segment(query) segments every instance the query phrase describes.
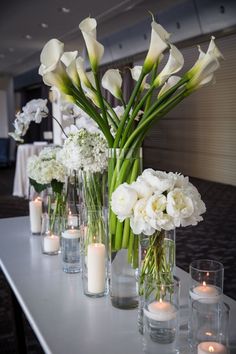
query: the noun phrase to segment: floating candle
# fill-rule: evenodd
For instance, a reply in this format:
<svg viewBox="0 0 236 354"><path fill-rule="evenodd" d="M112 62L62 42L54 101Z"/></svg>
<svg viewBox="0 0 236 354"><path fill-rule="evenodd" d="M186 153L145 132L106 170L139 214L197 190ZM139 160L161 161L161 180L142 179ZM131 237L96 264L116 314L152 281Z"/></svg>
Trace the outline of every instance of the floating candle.
<svg viewBox="0 0 236 354"><path fill-rule="evenodd" d="M221 295L219 289L215 286L211 285L207 285L206 282L202 282L204 283L195 287L191 290L190 291L190 295L193 300L199 300L202 302L211 303L215 303L219 301Z"/></svg>
<svg viewBox="0 0 236 354"><path fill-rule="evenodd" d="M222 344L215 342L203 342L198 345L198 354L207 354L211 353L218 354L227 354L227 348Z"/></svg>
<svg viewBox="0 0 236 354"><path fill-rule="evenodd" d="M144 312L146 316L153 320L158 321L168 321L176 318L177 312L176 308L169 302L167 301L163 301L161 298L160 301L155 301L149 304L148 306L148 310L144 309Z"/></svg>

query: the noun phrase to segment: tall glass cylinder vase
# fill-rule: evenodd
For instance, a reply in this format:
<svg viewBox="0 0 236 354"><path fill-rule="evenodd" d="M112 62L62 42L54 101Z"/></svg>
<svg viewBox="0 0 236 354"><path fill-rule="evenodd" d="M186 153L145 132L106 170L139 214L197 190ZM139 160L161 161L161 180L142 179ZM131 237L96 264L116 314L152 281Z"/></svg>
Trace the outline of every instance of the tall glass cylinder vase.
<svg viewBox="0 0 236 354"><path fill-rule="evenodd" d="M167 231L166 230L156 231L152 236L140 235L140 252L139 283L139 299L138 322L138 329L141 334L143 334L143 314L145 286L146 278L151 279L155 282L159 283L161 282L165 282L165 284L171 283L173 281L173 277L175 266L175 260L176 256L175 247L175 236L176 234L175 229Z"/></svg>
<svg viewBox="0 0 236 354"><path fill-rule="evenodd" d="M79 190L79 172L74 170L69 172L69 174L67 178L66 185L65 190L66 188L66 206L68 215L78 215L79 213L79 206L81 202L81 194Z"/></svg>
<svg viewBox="0 0 236 354"><path fill-rule="evenodd" d="M110 262L110 293L112 305L117 308L126 309L138 307L137 277L139 261L139 239L137 235L134 235L130 227L129 219L127 219L123 222L120 222L109 207L109 222ZM117 187L124 182L131 183L142 173L142 149L132 148L130 149L110 149L109 152L108 178L109 192L109 202L111 199L112 194Z"/></svg>
<svg viewBox="0 0 236 354"><path fill-rule="evenodd" d="M82 183L81 182L82 192L82 198L84 207L88 210L100 210L107 206L107 171L100 172L80 171L80 175Z"/></svg>

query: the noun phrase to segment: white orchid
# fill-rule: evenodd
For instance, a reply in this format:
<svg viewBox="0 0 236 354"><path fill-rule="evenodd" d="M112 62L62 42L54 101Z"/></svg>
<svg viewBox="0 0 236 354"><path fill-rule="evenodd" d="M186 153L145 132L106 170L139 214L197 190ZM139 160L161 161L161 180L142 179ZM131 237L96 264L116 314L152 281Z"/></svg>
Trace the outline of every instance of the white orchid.
<svg viewBox="0 0 236 354"><path fill-rule="evenodd" d="M146 57L144 63L143 68L146 73L150 72L154 65L160 57L161 55L168 46L168 40L170 36L170 35L161 25L157 23L153 20L151 25L152 27L150 46Z"/></svg>
<svg viewBox="0 0 236 354"><path fill-rule="evenodd" d="M117 188L112 195L111 202L111 207L112 211L116 214L119 220L122 221L126 218L131 216L133 207L137 201L138 197L137 192L126 183L124 183Z"/></svg>
<svg viewBox="0 0 236 354"><path fill-rule="evenodd" d="M220 66L219 60L223 58L223 56L215 44L214 37L212 37L207 52L205 53L201 50L200 45L198 48L200 53L198 59L192 68L187 72L186 77L190 79L186 86L190 91L195 90L200 87L207 84L214 79L214 73Z"/></svg>
<svg viewBox="0 0 236 354"><path fill-rule="evenodd" d="M165 66L154 81L154 85L157 87L161 85L172 75L182 69L182 68L184 64L184 58L181 52L174 45L170 45L170 49L169 56L168 60Z"/></svg>
<svg viewBox="0 0 236 354"><path fill-rule="evenodd" d="M174 75L170 77L165 83L162 87L158 94L158 98L159 98L165 93L178 83L181 78L178 76L174 76Z"/></svg>
<svg viewBox="0 0 236 354"><path fill-rule="evenodd" d="M93 18L86 18L80 23L79 27L81 31L85 41L92 70L96 72L99 64L104 53L104 49L103 45L98 42L96 38L96 33L97 21Z"/></svg>
<svg viewBox="0 0 236 354"><path fill-rule="evenodd" d="M105 73L102 79L102 86L107 90L115 97L119 99L122 97L121 87L122 85L122 78L118 69L108 69Z"/></svg>
<svg viewBox="0 0 236 354"><path fill-rule="evenodd" d="M34 121L37 123L41 123L42 119L43 118L47 117L49 112L47 106L47 99L34 99L30 101L22 108L24 114L26 118L29 122Z"/></svg>

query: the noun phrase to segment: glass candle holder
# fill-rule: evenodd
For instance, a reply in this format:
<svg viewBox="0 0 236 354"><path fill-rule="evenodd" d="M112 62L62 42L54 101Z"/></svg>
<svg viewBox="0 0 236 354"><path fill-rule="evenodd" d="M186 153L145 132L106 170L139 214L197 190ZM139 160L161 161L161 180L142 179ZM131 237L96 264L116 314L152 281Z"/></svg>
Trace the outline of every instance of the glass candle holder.
<svg viewBox="0 0 236 354"><path fill-rule="evenodd" d="M205 299L200 299L192 302L191 312L190 317L190 326L189 335L190 345L193 351L199 354L212 353L224 354L228 353L228 343L229 321L229 313L230 309L228 305L223 302L207 303L201 300Z"/></svg>
<svg viewBox="0 0 236 354"><path fill-rule="evenodd" d="M104 214L102 210L90 211L92 210L87 210L84 212L85 218L85 224L83 225L82 244L82 274L84 294L88 296L95 297L100 297L106 295L108 292L108 257L107 236L106 223L104 219Z"/></svg>
<svg viewBox="0 0 236 354"><path fill-rule="evenodd" d="M66 228L62 233L61 243L62 263L63 270L67 273L76 273L80 272L81 268L80 263L80 235L79 220L79 216L69 213L67 220L67 224Z"/></svg>
<svg viewBox="0 0 236 354"><path fill-rule="evenodd" d="M146 276L145 282L144 305L143 313L144 315L144 336L145 346L148 353L153 354L159 352L163 354L167 354L178 353L179 318L179 299L180 283L178 278L169 276L167 277L163 276L158 280L152 280L154 279Z"/></svg>
<svg viewBox="0 0 236 354"><path fill-rule="evenodd" d="M223 265L220 262L212 260L205 259L201 260L196 260L190 264L190 285L189 289L190 301L190 308L192 301L196 300L200 300L207 303L216 303L222 300L223 289L224 271Z"/></svg>
<svg viewBox="0 0 236 354"><path fill-rule="evenodd" d="M33 199L29 201L29 209L30 223L30 227L32 235L39 235L41 234L42 210L43 206L42 199L38 196L36 195L35 194Z"/></svg>
<svg viewBox="0 0 236 354"><path fill-rule="evenodd" d="M62 230L64 230L65 226L65 220L61 218L56 218L52 220L46 212L42 216L42 224L41 228L42 242L42 251L44 254L51 255L57 255L60 251L60 238Z"/></svg>

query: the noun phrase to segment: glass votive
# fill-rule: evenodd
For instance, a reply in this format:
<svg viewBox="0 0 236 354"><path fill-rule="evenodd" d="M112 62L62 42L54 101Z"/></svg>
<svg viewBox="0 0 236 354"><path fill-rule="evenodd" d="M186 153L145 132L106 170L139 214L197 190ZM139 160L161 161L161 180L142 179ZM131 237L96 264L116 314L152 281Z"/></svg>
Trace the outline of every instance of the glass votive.
<svg viewBox="0 0 236 354"><path fill-rule="evenodd" d="M67 273L77 273L81 271L80 262L80 236L79 219L79 215L74 215L70 213L67 219L67 225L66 229L62 233L61 243L62 263L63 270Z"/></svg>
<svg viewBox="0 0 236 354"><path fill-rule="evenodd" d="M209 303L213 303L218 302L222 300L223 289L224 271L223 265L219 262L214 260L203 259L194 261L190 265L190 282L189 286L190 304L190 308L192 301L201 299L201 301Z"/></svg>
<svg viewBox="0 0 236 354"><path fill-rule="evenodd" d="M63 218L57 218L53 219L49 217L50 216L46 213L45 212L42 216L41 237L42 235L42 250L43 254L52 255L56 255L59 253L60 249L60 237L61 231L64 226L64 220L61 219Z"/></svg>
<svg viewBox="0 0 236 354"><path fill-rule="evenodd" d="M144 340L147 353L152 354L160 353L167 354L178 353L179 320L179 303L180 283L178 277L173 277L168 273L167 277L163 274L159 281L153 279L149 277L146 277L145 282L144 305L143 313L144 315Z"/></svg>
<svg viewBox="0 0 236 354"><path fill-rule="evenodd" d="M229 305L223 302L207 303L200 299L192 302L192 305L190 317L189 338L190 345L192 349L198 354L212 353L223 354L228 353L228 343L229 321L229 312L230 310Z"/></svg>
<svg viewBox="0 0 236 354"><path fill-rule="evenodd" d="M108 249L106 225L103 212L102 210L91 211L87 210L85 212L86 215L85 220L86 224L82 228L83 231L82 236L82 275L84 294L88 296L95 297L100 297L108 294Z"/></svg>

